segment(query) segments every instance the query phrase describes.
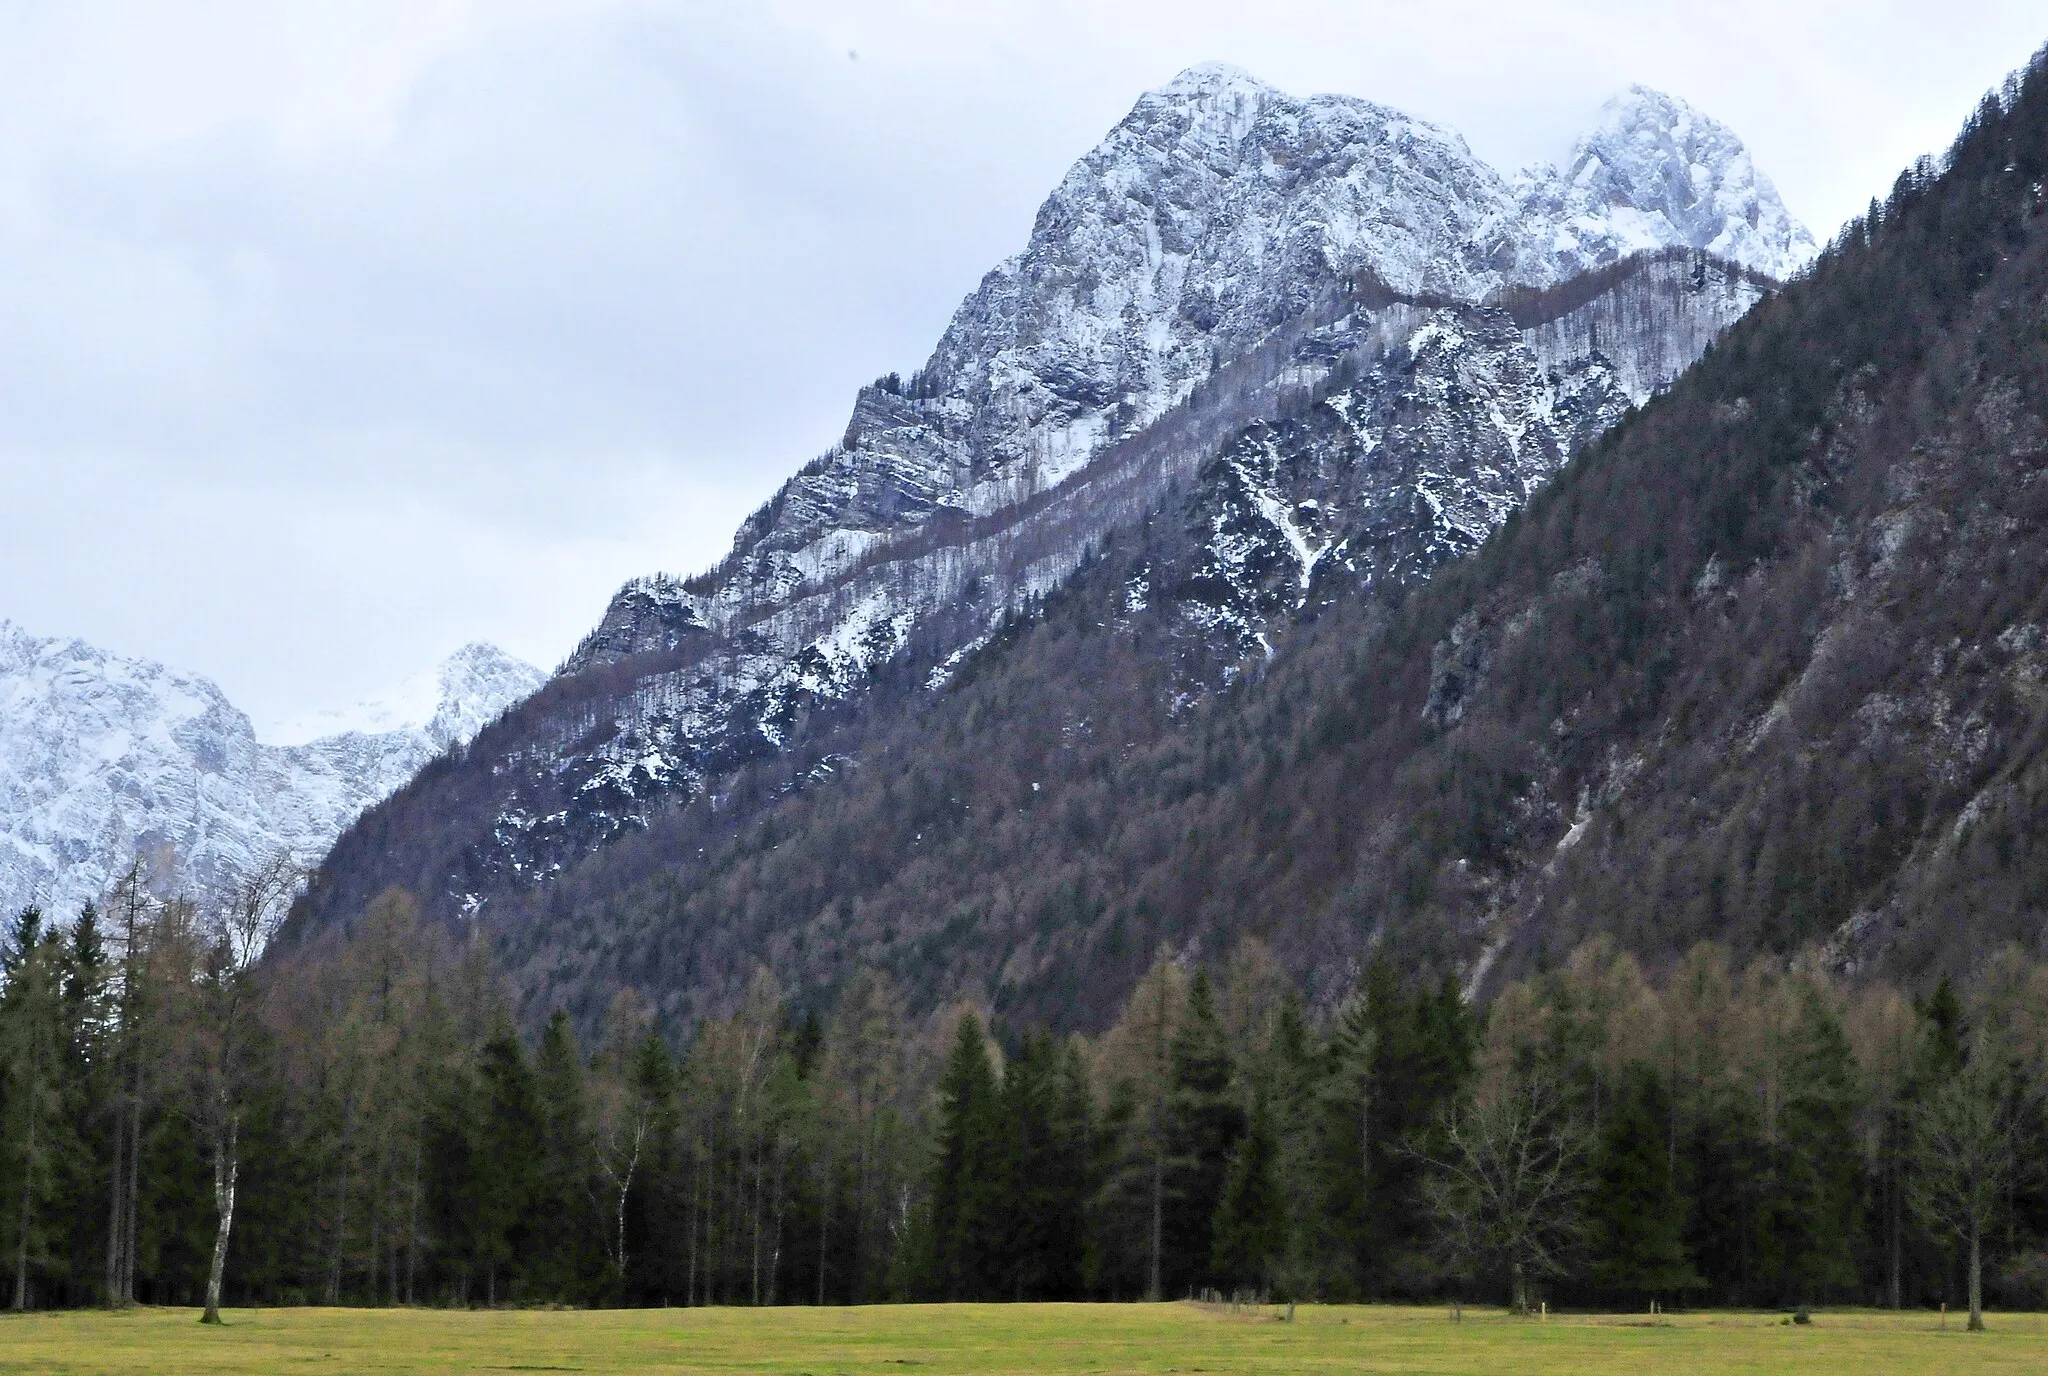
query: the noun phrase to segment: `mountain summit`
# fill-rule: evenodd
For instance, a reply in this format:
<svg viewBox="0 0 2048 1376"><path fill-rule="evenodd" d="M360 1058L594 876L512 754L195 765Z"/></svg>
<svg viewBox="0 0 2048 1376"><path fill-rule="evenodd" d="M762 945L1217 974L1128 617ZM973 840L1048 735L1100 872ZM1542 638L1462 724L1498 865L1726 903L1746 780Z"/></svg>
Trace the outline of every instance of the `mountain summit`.
<svg viewBox="0 0 2048 1376"><path fill-rule="evenodd" d="M943 688L1016 617L1043 603L1111 542L1150 531L1152 562L1132 574L1131 604L1166 629L1153 648L1176 665L1163 702L1187 704L1234 680L1325 600L1421 578L1482 539L1585 442L1668 383L1807 251L1733 136L1679 102L1637 91L1579 143L1570 170L1503 178L1454 133L1360 98L1288 95L1235 68L1210 63L1146 94L1045 199L1022 251L994 267L958 308L923 368L863 387L842 436L741 525L729 556L703 575L635 580L517 721L482 733L463 761L375 809L337 845L312 910L338 915L397 882L445 913L484 914L502 900L553 891L613 843L700 803L724 818L776 769L786 790L836 769L824 740L889 682L880 713ZM674 836L634 850L643 869L691 853L701 841Z"/></svg>
<svg viewBox="0 0 2048 1376"><path fill-rule="evenodd" d="M542 672L482 643L467 645L422 678L432 692L332 716L325 730L286 744L262 744L246 716L209 679L148 660L120 656L77 639L41 638L0 619L0 907L39 902L61 919L94 897L136 856L158 863L157 883L195 893L218 889L279 848L312 861L356 815L542 684Z"/></svg>
<svg viewBox="0 0 2048 1376"><path fill-rule="evenodd" d="M1576 142L1564 166L1533 168L1518 179L1517 213L1523 244L1517 272L1527 280L1545 282L1601 266L1634 252L1685 244L1783 280L1808 265L1818 250L1810 233L1789 215L1770 180L1755 169L1748 150L1731 130L1681 100L1637 84L1604 104L1597 127Z"/></svg>

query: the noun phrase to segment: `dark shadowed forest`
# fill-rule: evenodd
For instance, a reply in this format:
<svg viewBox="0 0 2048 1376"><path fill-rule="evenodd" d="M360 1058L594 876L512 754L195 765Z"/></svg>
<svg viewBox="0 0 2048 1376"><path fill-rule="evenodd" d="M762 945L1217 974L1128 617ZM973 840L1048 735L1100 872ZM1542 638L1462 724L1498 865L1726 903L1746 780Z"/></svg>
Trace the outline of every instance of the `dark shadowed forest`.
<svg viewBox="0 0 2048 1376"><path fill-rule="evenodd" d="M236 915L147 900L131 886L111 917L89 911L61 933L25 911L9 933L0 1019L10 1071L0 1105L0 1234L17 1306L199 1300L220 1245L219 1300L263 1304L755 1304L1259 1294L1294 1299L1453 1297L1556 1304L1884 1304L2048 1304L2048 968L2008 950L1965 989L1940 981L1925 998L1696 946L1657 981L1604 939L1474 1008L1450 982L1409 984L1385 961L1364 970L1350 999L1318 1017L1265 946L1250 940L1211 967L1161 954L1099 1036L1055 1035L963 1003L919 1014L887 973L860 971L829 1010L794 1008L762 967L737 1011L669 1040L628 990L588 1046L561 1013L522 1037L485 948L424 924L405 894L380 898L345 943L256 966L237 959Z"/></svg>

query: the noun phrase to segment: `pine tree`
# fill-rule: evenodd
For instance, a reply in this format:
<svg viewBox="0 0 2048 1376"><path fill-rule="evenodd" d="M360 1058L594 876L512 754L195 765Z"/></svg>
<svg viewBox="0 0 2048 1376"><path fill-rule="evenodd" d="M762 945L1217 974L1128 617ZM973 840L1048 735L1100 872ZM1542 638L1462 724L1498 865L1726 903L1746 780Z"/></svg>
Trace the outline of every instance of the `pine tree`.
<svg viewBox="0 0 2048 1376"><path fill-rule="evenodd" d="M578 1278L586 1269L590 1233L604 1225L603 1208L594 1204L590 1188L591 1152L589 1113L583 1070L572 1024L559 1008L544 1026L536 1059L534 1080L540 1124L539 1168L534 1184L534 1212L551 1223L539 1233L527 1270L538 1292L560 1301L577 1297Z"/></svg>
<svg viewBox="0 0 2048 1376"><path fill-rule="evenodd" d="M1085 1068L1075 1047L1043 1034L1026 1034L1016 1057L1007 1064L1000 1093L1002 1175L1006 1183L1000 1194L1001 1221L996 1228L997 1256L1006 1272L998 1288L1004 1298L1065 1299L1079 1297L1086 1246L1087 1207L1091 1192L1091 1109Z"/></svg>
<svg viewBox="0 0 2048 1376"><path fill-rule="evenodd" d="M64 1235L58 1242L68 1304L82 1304L98 1293L105 1232L105 1174L109 1151L114 1087L109 1060L109 965L95 905L86 903L72 924L62 962L63 1032L63 1126L66 1144L59 1157L58 1204Z"/></svg>
<svg viewBox="0 0 2048 1376"><path fill-rule="evenodd" d="M954 1300L985 1298L994 1287L991 1233L1001 1211L1000 1151L998 1142L999 1106L997 1088L979 1018L970 1011L961 1016L953 1048L940 1080L936 1154L931 1181L930 1274L925 1286L931 1294Z"/></svg>
<svg viewBox="0 0 2048 1376"><path fill-rule="evenodd" d="M1797 1012L1786 1053L1783 1101L1779 1111L1770 1190L1766 1202L1767 1258L1781 1296L1794 1302L1816 1302L1857 1280L1854 1250L1860 1219L1862 1163L1853 1128L1858 1098L1856 1065L1840 1021L1815 987L1802 981L1796 990Z"/></svg>
<svg viewBox="0 0 2048 1376"><path fill-rule="evenodd" d="M4 1068L4 1114L0 1114L0 1177L7 1185L0 1235L8 1238L7 1262L12 1274L12 1308L28 1308L30 1271L47 1264L51 1227L46 1207L54 1193L63 1105L64 1028L61 995L61 938L44 930L42 911L31 905L19 911L0 960L5 986L0 992L0 1068Z"/></svg>
<svg viewBox="0 0 2048 1376"><path fill-rule="evenodd" d="M1164 1230L1165 1294L1177 1294L1209 1283L1214 1210L1223 1190L1231 1156L1245 1128L1245 1113L1233 1092L1234 1067L1206 973L1198 971L1189 989L1186 1016L1172 1045L1168 1183Z"/></svg>
<svg viewBox="0 0 2048 1376"><path fill-rule="evenodd" d="M1629 1067L1621 1085L1615 1086L1608 1117L1601 1130L1590 1213L1593 1280L1607 1290L1661 1297L1698 1288L1702 1283L1685 1250L1686 1203L1674 1175L1667 1137L1670 1108L1668 1095L1653 1069L1640 1063Z"/></svg>
<svg viewBox="0 0 2048 1376"><path fill-rule="evenodd" d="M1279 1179L1280 1153L1269 1095L1257 1093L1245 1130L1232 1153L1222 1193L1213 1217L1210 1268L1218 1284L1228 1291L1273 1291L1286 1255L1288 1230L1287 1199Z"/></svg>
<svg viewBox="0 0 2048 1376"><path fill-rule="evenodd" d="M472 1266L481 1272L484 1303L494 1305L500 1300L499 1280L506 1280L505 1298L511 1296L519 1259L527 1255L529 1239L538 1218L532 1209L543 1166L541 1116L532 1073L522 1048L509 1027L503 1027L486 1042L479 1057L460 1205L467 1222Z"/></svg>

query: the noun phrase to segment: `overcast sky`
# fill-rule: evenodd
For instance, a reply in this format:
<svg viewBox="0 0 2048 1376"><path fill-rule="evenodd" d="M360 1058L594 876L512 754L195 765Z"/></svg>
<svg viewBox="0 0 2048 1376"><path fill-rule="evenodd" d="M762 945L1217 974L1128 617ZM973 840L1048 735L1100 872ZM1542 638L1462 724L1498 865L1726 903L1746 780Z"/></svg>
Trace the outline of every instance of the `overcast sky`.
<svg viewBox="0 0 2048 1376"><path fill-rule="evenodd" d="M858 382L918 364L980 273L1021 245L1040 197L1146 90L1201 59L1227 59L1286 89L1360 94L1454 128L1503 171L1559 155L1608 94L1634 80L1675 92L1734 127L1798 215L1823 238L1920 153L1940 150L1981 95L2048 37L2048 12L2033 3L1452 3L767 0L759 5L546 0L0 0L0 618L208 673L261 723L366 697L474 637L552 665L631 574L700 569L724 552L736 521L839 433Z"/></svg>

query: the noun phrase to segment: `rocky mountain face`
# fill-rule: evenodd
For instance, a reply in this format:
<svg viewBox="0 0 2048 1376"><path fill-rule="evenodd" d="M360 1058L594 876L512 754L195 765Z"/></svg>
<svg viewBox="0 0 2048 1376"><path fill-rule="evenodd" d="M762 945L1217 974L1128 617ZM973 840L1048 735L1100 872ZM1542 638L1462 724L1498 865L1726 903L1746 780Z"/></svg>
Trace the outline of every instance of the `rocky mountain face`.
<svg viewBox="0 0 2048 1376"><path fill-rule="evenodd" d="M731 555L707 574L629 584L550 687L454 766L431 774L342 839L308 920L337 919L395 881L447 912L479 913L513 895L532 894L669 811L746 792L738 780L872 697L883 679L935 693L1008 623L1065 584L1122 531L1174 529L1126 589L1131 605L1173 615L1174 703L1192 704L1264 659L1284 626L1358 590L1401 586L1480 541L1588 439L1658 391L1813 250L1731 133L1678 101L1638 89L1616 101L1563 167L1503 178L1450 133L1360 99L1288 96L1229 67L1203 66L1150 94L1047 198L1023 253L994 269L960 308L923 370L863 388L843 438L743 524Z"/></svg>
<svg viewBox="0 0 2048 1376"><path fill-rule="evenodd" d="M1330 382L1287 416L1249 429L1144 519L1118 530L1030 614L1009 620L934 693L887 665L868 692L891 710L819 716L787 749L485 914L535 1017L558 1005L593 1020L621 984L647 991L678 1021L728 1006L761 961L802 1001L823 1003L862 964L886 967L927 1007L966 991L1024 1024L1100 1026L1163 944L1186 960L1221 960L1244 935L1260 936L1320 1005L1336 1005L1377 954L1418 975L1454 975L1480 997L1502 977L1546 969L1593 934L1608 935L1654 969L1706 939L1775 963L1884 974L1916 987L1993 970L2008 944L2038 960L2048 932L2048 298L2048 56L1979 112L1942 166L1909 171L1874 220L1850 225L1812 270L1754 307L1666 391L1586 445L1473 548L1366 596L1317 595L1340 541L1370 545L1358 525L1312 526L1322 493L1365 467L1290 462L1289 426L1333 436L1332 455L1365 450L1347 382ZM1218 605L1295 605L1231 686L1177 705L1183 655L1204 643L1161 569L1199 572L1263 511L1284 516L1302 538L1254 551ZM1431 340L1415 350L1417 394L1432 377ZM1408 386L1379 393L1399 415Z"/></svg>
<svg viewBox="0 0 2048 1376"><path fill-rule="evenodd" d="M280 848L311 863L354 817L544 682L543 673L486 644L468 644L392 701L369 704L320 724L330 730L285 732L286 744L266 744L215 684L201 676L143 660L122 657L75 639L39 638L0 620L0 907L38 902L61 918L100 894L138 856L150 864L157 884L194 893L216 891Z"/></svg>
<svg viewBox="0 0 2048 1376"><path fill-rule="evenodd" d="M1731 131L1671 96L1635 85L1603 106L1597 127L1579 140L1562 166L1533 168L1516 179L1517 251L1514 277L1550 286L1634 253L1685 244L1783 280L1812 259L1817 248L1809 232L1789 215L1768 179L1757 172L1745 147Z"/></svg>

